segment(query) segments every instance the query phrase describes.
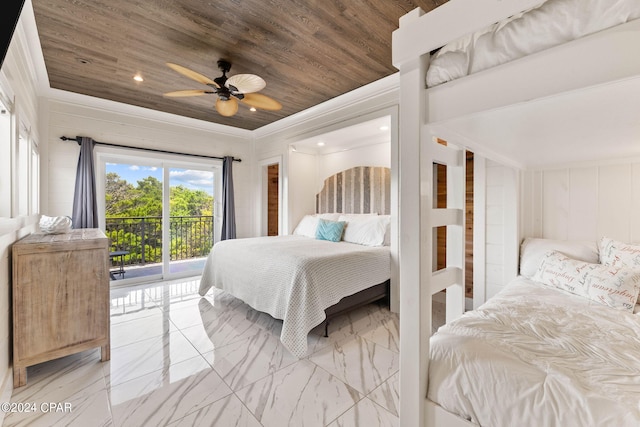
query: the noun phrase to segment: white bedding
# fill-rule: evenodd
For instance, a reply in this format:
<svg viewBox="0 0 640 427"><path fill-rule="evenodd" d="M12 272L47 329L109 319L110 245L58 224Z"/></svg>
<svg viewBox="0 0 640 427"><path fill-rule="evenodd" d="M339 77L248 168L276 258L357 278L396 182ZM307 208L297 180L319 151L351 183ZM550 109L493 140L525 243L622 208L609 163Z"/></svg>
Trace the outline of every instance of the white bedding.
<svg viewBox="0 0 640 427"><path fill-rule="evenodd" d="M499 427L522 426L640 426L640 315L615 310L581 297L565 293L520 277L477 310L469 312L456 321L442 327L431 339L428 398L448 410L483 426Z"/></svg>
<svg viewBox="0 0 640 427"><path fill-rule="evenodd" d="M294 356L303 357L307 351L307 336L309 331L325 319L324 310L345 297L390 279L390 253L388 247L371 247L344 242L331 242L295 235L291 236L263 237L222 241L215 244L207 259L201 281L199 293L203 295L213 286L226 291L256 309L284 321L280 340Z"/></svg>
<svg viewBox="0 0 640 427"><path fill-rule="evenodd" d="M502 22L493 25L482 31L471 34L448 44L432 56L430 66L427 72L427 86L432 87L448 81L493 67L596 32L640 17L640 2L636 0L549 0L540 6L527 12L516 15ZM592 52L596 57L599 52Z"/></svg>

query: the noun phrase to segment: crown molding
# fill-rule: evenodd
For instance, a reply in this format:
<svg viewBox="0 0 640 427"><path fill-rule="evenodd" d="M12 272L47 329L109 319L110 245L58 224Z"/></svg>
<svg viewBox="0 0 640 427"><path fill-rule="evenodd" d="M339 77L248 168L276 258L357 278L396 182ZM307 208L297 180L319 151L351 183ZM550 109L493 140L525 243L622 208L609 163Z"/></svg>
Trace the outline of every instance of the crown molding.
<svg viewBox="0 0 640 427"><path fill-rule="evenodd" d="M137 118L182 126L209 132L213 132L220 135L251 140L252 136L252 131L248 130L201 120L155 110L123 103L57 89L49 88L47 97L49 101L109 112L119 114L123 114Z"/></svg>
<svg viewBox="0 0 640 427"><path fill-rule="evenodd" d="M261 127L253 131L254 139L261 139L305 124L309 122L327 117L355 107L360 104L372 99L387 96L391 93L395 95L399 87L399 73L395 73L391 75L383 78L351 91L272 123ZM383 105L376 105L377 109L383 108Z"/></svg>

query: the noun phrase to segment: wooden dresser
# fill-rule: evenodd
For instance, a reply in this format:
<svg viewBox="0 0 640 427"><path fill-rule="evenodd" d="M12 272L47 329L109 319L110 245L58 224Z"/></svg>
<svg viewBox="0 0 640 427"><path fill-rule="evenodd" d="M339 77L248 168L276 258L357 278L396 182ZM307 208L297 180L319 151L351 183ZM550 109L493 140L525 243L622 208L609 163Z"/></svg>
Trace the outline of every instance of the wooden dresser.
<svg viewBox="0 0 640 427"><path fill-rule="evenodd" d="M101 361L110 359L110 346L108 240L100 229L79 229L63 234L32 234L16 242L12 248L13 278L13 353L14 387L26 385L26 367L96 347L101 347Z"/></svg>

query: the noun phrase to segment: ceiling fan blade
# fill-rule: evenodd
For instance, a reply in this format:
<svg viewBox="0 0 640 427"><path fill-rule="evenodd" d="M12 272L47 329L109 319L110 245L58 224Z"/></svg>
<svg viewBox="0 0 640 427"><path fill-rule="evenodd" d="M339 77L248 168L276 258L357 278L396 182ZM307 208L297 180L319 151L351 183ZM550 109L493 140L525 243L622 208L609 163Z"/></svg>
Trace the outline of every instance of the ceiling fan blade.
<svg viewBox="0 0 640 427"><path fill-rule="evenodd" d="M256 75L250 74L238 74L228 78L225 84L229 89L232 85L236 90L232 89L232 93L250 93L257 92L261 90L266 86L266 82L260 77Z"/></svg>
<svg viewBox="0 0 640 427"><path fill-rule="evenodd" d="M274 111L279 110L283 107L279 102L267 96L260 94L254 93L244 94L244 97L241 101L249 105L260 109Z"/></svg>
<svg viewBox="0 0 640 427"><path fill-rule="evenodd" d="M216 102L216 109L222 116L229 117L235 115L238 110L238 103L235 98L231 98L225 101L219 98Z"/></svg>
<svg viewBox="0 0 640 427"><path fill-rule="evenodd" d="M203 84L208 85L212 85L219 88L219 85L209 78L201 74L189 69L179 65L172 63L167 63L165 64L175 71L183 75Z"/></svg>
<svg viewBox="0 0 640 427"><path fill-rule="evenodd" d="M215 92L203 90L178 90L180 91L175 91L169 92L164 94L164 96L169 97L183 97L200 96L206 94L211 94Z"/></svg>

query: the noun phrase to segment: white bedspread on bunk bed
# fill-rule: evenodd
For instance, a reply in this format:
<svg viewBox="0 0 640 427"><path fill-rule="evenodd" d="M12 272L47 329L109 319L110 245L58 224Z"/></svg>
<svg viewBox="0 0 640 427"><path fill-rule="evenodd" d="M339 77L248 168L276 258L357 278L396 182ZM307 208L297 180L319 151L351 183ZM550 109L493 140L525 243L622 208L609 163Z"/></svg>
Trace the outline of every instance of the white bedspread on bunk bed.
<svg viewBox="0 0 640 427"><path fill-rule="evenodd" d="M469 35L448 44L432 56L430 66L427 72L427 86L431 87L508 62L616 25L640 18L640 2L636 0L549 0L537 8L521 13L481 31Z"/></svg>
<svg viewBox="0 0 640 427"><path fill-rule="evenodd" d="M428 398L447 410L484 426L640 426L640 315L612 309L578 296L570 295L524 278L519 277L479 309L467 313L456 321L442 327L431 339Z"/></svg>
<svg viewBox="0 0 640 427"><path fill-rule="evenodd" d="M307 354L307 333L325 319L325 309L337 303L345 297L386 281L390 278L390 252L387 246L373 247L344 242L330 242L297 235L226 240L216 243L206 261L199 292L202 296L213 286L222 289L256 309L284 321L280 339L290 352L299 358Z"/></svg>

